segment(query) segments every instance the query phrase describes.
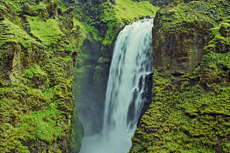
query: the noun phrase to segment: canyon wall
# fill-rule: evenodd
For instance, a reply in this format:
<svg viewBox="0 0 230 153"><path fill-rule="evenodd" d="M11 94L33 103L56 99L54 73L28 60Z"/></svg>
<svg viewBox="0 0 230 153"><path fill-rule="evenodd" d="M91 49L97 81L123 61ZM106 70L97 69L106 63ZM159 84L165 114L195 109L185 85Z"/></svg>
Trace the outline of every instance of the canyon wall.
<svg viewBox="0 0 230 153"><path fill-rule="evenodd" d="M144 114L132 139L133 145L129 152L135 153L154 152L210 152L225 153L229 152L230 139L229 120L230 71L229 44L229 1L221 1L217 0L213 1L192 1L186 2L179 0L174 0L168 5L161 8L157 13L154 21L153 34L153 60L154 72L153 77L152 100L148 110Z"/></svg>
<svg viewBox="0 0 230 153"><path fill-rule="evenodd" d="M89 119L94 118L89 131L97 133L101 130L103 111L97 112L103 110L106 88L113 48L117 35L124 26L137 20L155 17L153 31L153 61L154 71L152 79L153 85L150 106L146 105L139 122L138 127L132 139L133 145L129 152L211 152L226 153L230 150L229 127L230 63L229 46L230 9L228 0L202 0L198 1L184 0L125 1L119 0L102 1L54 0L23 0L19 1L3 0L0 4L0 87L0 152L79 152L81 138L85 132L79 120L75 106L79 108L79 113ZM93 113L87 116L86 110Z"/></svg>
<svg viewBox="0 0 230 153"><path fill-rule="evenodd" d="M67 152L71 146L79 147L74 150L80 150L81 130L81 126L75 109L73 103L74 99L73 90L73 78L78 52L77 47L73 45L74 40L80 40L82 35L73 35L73 33L79 33L78 29L74 28L72 12L74 8L62 9L58 0L29 1L17 1L3 0L0 3L0 58L1 62L0 67L0 118L1 122L0 125L1 129L0 136L0 152ZM78 136L71 138L71 132ZM73 122L76 124L73 129Z"/></svg>

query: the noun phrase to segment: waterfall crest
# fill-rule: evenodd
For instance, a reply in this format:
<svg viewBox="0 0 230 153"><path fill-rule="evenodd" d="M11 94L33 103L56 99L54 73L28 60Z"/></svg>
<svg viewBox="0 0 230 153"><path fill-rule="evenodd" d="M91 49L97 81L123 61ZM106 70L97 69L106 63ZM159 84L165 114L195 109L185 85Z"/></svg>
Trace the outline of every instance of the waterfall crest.
<svg viewBox="0 0 230 153"><path fill-rule="evenodd" d="M127 26L120 32L118 37L116 41L111 65L106 95L104 115L103 128L100 134L92 135L85 135L82 140L82 147L80 153L127 153L132 145L131 141L131 137L133 136L139 116L143 106L145 95L145 79L148 74L152 73L153 70L152 65L152 36L151 32L153 24L153 19L140 20L142 21L135 22Z"/></svg>

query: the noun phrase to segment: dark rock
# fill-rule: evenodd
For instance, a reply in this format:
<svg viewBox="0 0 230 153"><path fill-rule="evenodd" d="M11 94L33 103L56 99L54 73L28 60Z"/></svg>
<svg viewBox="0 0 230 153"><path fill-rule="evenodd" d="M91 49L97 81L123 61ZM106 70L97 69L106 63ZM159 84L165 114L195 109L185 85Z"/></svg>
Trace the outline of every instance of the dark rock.
<svg viewBox="0 0 230 153"><path fill-rule="evenodd" d="M119 28L121 28L125 26L125 24L121 22L118 23Z"/></svg>
<svg viewBox="0 0 230 153"><path fill-rule="evenodd" d="M101 65L109 64L110 66L111 60L110 58L103 58L97 62Z"/></svg>
<svg viewBox="0 0 230 153"><path fill-rule="evenodd" d="M185 3L189 3L190 2L194 0L184 0Z"/></svg>
<svg viewBox="0 0 230 153"><path fill-rule="evenodd" d="M197 8L198 11L207 11L207 6L205 4L201 3L200 3Z"/></svg>
<svg viewBox="0 0 230 153"><path fill-rule="evenodd" d="M230 6L228 6L224 12L225 13L229 15L230 15Z"/></svg>
<svg viewBox="0 0 230 153"><path fill-rule="evenodd" d="M136 2L147 1L148 1L155 6L159 6L168 5L169 4L169 0L135 0Z"/></svg>
<svg viewBox="0 0 230 153"><path fill-rule="evenodd" d="M180 24L178 23L179 19L177 18L177 24L170 23L173 28L169 29L164 29L164 25L166 26L169 24L164 21L160 20L162 16L167 16L158 12L156 15L154 22L155 26L153 29L153 63L154 67L163 68L162 70L166 71L172 74L177 73L184 73L188 72L191 73L197 64L201 62L204 52L203 47L208 43L209 39L209 29L212 28L212 24L207 21L197 20L192 23L191 24L191 20L188 24L186 21L181 20ZM167 6L164 8L166 13L171 8ZM189 12L189 14L197 14L194 12ZM168 16L171 19L173 14ZM160 31L165 31L162 33L158 32ZM172 9L177 9L175 7Z"/></svg>
<svg viewBox="0 0 230 153"><path fill-rule="evenodd" d="M35 0L35 2L38 6L40 2L40 0Z"/></svg>
<svg viewBox="0 0 230 153"><path fill-rule="evenodd" d="M27 14L32 15L32 10L31 12L30 5L27 3L25 3L23 7L23 11Z"/></svg>
<svg viewBox="0 0 230 153"><path fill-rule="evenodd" d="M4 17L3 13L0 13L0 20L4 20Z"/></svg>
<svg viewBox="0 0 230 153"><path fill-rule="evenodd" d="M62 9L60 8L57 9L59 15L63 14L62 13Z"/></svg>
<svg viewBox="0 0 230 153"><path fill-rule="evenodd" d="M153 80L152 82L152 77L153 73L149 74L145 79L145 81L146 87L144 87L145 91L144 92L144 96L142 100L143 100L144 104L142 109L138 120L137 127L140 127L140 123L141 119L145 112L149 109L149 105L151 104L152 100L151 96L152 92L151 93L152 88Z"/></svg>
<svg viewBox="0 0 230 153"><path fill-rule="evenodd" d="M156 6L160 6L167 5L169 4L169 0L150 0L150 4L151 3Z"/></svg>
<svg viewBox="0 0 230 153"><path fill-rule="evenodd" d="M220 30L221 35L225 37L226 37L230 36L230 27L229 27L224 24L222 24Z"/></svg>
<svg viewBox="0 0 230 153"><path fill-rule="evenodd" d="M110 0L111 3L115 5L116 5L116 1L114 0Z"/></svg>
<svg viewBox="0 0 230 153"><path fill-rule="evenodd" d="M211 15L212 13L213 17L218 18L219 18L218 12L217 12L213 9L211 9L210 12Z"/></svg>

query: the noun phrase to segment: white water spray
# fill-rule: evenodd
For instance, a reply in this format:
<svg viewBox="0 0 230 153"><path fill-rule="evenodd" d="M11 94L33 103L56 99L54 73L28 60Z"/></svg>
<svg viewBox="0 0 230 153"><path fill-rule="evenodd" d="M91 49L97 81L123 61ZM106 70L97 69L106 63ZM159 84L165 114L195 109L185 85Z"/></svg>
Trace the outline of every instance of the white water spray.
<svg viewBox="0 0 230 153"><path fill-rule="evenodd" d="M111 65L107 89L105 105L104 116L103 128L100 134L92 135L85 135L82 140L82 147L80 153L127 153L132 145L131 138L135 131L139 116L143 106L143 101L144 97L145 77L152 72L152 36L151 31L153 24L153 20L148 19L139 21L125 27L120 33L116 41Z"/></svg>

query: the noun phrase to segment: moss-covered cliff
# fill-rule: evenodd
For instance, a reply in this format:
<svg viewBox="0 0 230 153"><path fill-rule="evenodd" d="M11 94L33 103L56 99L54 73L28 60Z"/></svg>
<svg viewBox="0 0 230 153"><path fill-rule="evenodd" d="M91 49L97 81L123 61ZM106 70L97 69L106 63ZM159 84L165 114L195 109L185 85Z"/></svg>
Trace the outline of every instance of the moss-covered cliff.
<svg viewBox="0 0 230 153"><path fill-rule="evenodd" d="M129 152L160 152L164 153L169 152L208 152L227 153L230 149L229 112L230 93L229 66L230 62L229 57L229 18L228 16L229 2L224 0L204 1L192 1L188 3L184 3L183 1L175 0L168 5L161 8L157 13L153 30L153 63L155 67L153 77L152 101L147 112L143 116L139 125L132 139L134 145Z"/></svg>
<svg viewBox="0 0 230 153"><path fill-rule="evenodd" d="M0 76L0 111L1 117L0 152L78 152L80 148L80 142L83 132L75 109L74 108L73 80L75 77L75 92L78 96L85 92L94 99L105 96L105 93L113 45L116 37L118 33L125 25L142 18L154 16L158 8L153 6L148 2L142 2L138 3L131 1L94 1L90 2L78 1L40 0L22 0L18 1L8 0L0 1L0 57L1 63L0 67L1 71ZM99 103L94 102L92 106L98 107ZM75 101L76 106L79 102L79 96ZM93 89L89 94L86 89ZM78 56L77 68L75 67ZM104 102L103 98L98 101ZM87 75L91 81L86 77Z"/></svg>
<svg viewBox="0 0 230 153"><path fill-rule="evenodd" d="M229 122L230 112L229 108L230 96L230 57L229 52L230 6L228 0L201 0L197 1L187 0L149 0L142 2L137 2L130 0L91 1L71 0L37 0L33 1L29 0L1 0L0 5L0 120L0 152L78 152L80 148L80 143L83 132L74 105L74 86L73 79L75 78L75 105L79 104L82 93L87 93L83 103L88 103L95 109L103 107L105 93L113 47L118 32L127 24L146 17L154 17L153 40L153 63L154 67L152 97L152 102L147 111L143 116L132 139L133 145L130 152L219 152L230 152L230 137ZM95 119L92 123L96 132L100 131L101 125L100 117L104 113L94 115ZM161 8L152 6L150 3L161 6ZM85 105L80 108L88 109Z"/></svg>
<svg viewBox="0 0 230 153"><path fill-rule="evenodd" d="M68 152L69 142L73 142L70 138L71 132L78 134L74 139L80 141L73 145L80 144L81 132L76 132L79 128L80 124L74 111L73 100L73 76L77 55L77 50L73 43L74 39L80 39L72 34L78 30L73 27L73 21L72 8L62 10L59 6L60 4L58 0L49 0L37 1L23 0L19 1L3 0L0 3L0 58L1 62L0 67L0 132L0 152ZM75 121L76 127L73 129L73 116L75 116Z"/></svg>

